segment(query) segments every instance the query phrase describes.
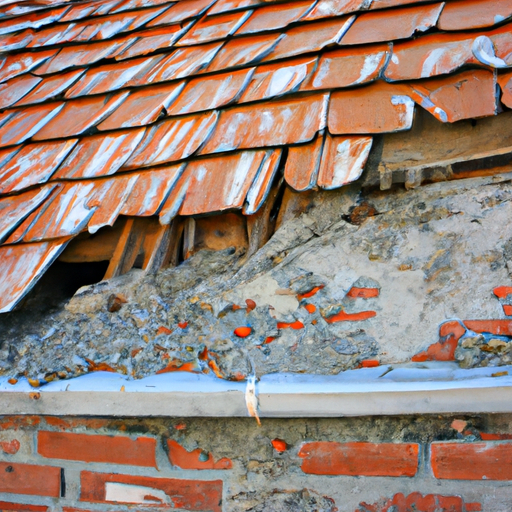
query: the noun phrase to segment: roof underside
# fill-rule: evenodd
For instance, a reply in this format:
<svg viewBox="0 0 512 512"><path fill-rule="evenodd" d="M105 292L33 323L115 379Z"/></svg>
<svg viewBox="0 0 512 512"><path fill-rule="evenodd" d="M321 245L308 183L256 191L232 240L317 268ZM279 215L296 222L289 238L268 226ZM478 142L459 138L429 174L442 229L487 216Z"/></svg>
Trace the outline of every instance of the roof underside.
<svg viewBox="0 0 512 512"><path fill-rule="evenodd" d="M75 235L113 225L118 216L159 216L161 224L168 224L177 215L194 215L238 209L249 215L259 210L277 173L283 172L286 182L298 192L313 188L334 189L360 178L375 135L410 129L417 104L444 123L495 115L512 104L512 0L452 0L445 2L414 0L303 0L292 2L249 0L116 0L76 1L42 0L20 1L0 0L0 291L0 312L11 310Z"/></svg>

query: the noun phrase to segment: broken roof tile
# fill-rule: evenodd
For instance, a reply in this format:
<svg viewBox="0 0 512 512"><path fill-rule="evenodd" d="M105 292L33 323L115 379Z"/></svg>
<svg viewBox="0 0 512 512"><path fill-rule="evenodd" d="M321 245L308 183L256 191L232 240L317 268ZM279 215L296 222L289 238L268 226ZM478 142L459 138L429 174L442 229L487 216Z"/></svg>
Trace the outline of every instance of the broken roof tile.
<svg viewBox="0 0 512 512"><path fill-rule="evenodd" d="M139 177L136 173L129 175L124 175L111 179L96 180L94 188L85 201L85 206L94 212L87 221L88 231L93 234L97 232L100 228L113 225L119 216L122 207L136 184Z"/></svg>
<svg viewBox="0 0 512 512"><path fill-rule="evenodd" d="M328 123L329 131L334 134L368 134L393 132L411 129L414 111L414 103L410 97L405 94L405 89L401 86L377 82L370 85L348 91L339 91L332 93L328 117Z"/></svg>
<svg viewBox="0 0 512 512"><path fill-rule="evenodd" d="M0 243L2 243L5 239L26 217L40 206L44 202L51 192L55 185L48 185L40 188L36 188L18 195L5 197L0 198Z"/></svg>
<svg viewBox="0 0 512 512"><path fill-rule="evenodd" d="M120 130L113 133L96 135L82 138L53 176L54 179L73 179L90 178L109 175L115 173L128 159L142 139L145 129L136 130Z"/></svg>
<svg viewBox="0 0 512 512"><path fill-rule="evenodd" d="M438 26L439 30L465 30L489 27L502 22L512 17L512 2L509 0L454 0L447 2L439 19Z"/></svg>
<svg viewBox="0 0 512 512"><path fill-rule="evenodd" d="M132 79L128 85L146 85L149 83L154 83L186 77L201 70L211 62L221 47L223 43L211 43L197 46L180 48L171 54L166 56L144 74Z"/></svg>
<svg viewBox="0 0 512 512"><path fill-rule="evenodd" d="M24 242L31 242L58 238L75 235L84 229L88 221L94 212L94 209L89 209L86 205L97 185L96 182L88 181L64 184L60 192L44 210L34 221L22 238Z"/></svg>
<svg viewBox="0 0 512 512"><path fill-rule="evenodd" d="M312 57L292 59L288 61L271 64L267 64L258 66L250 81L240 99L240 103L262 100L275 97L298 90L299 86L306 81L311 75L315 67L317 60L317 56Z"/></svg>
<svg viewBox="0 0 512 512"><path fill-rule="evenodd" d="M60 95L76 82L83 73L83 70L76 70L65 73L62 73L44 78L40 83L20 100L15 104L18 106L39 103Z"/></svg>
<svg viewBox="0 0 512 512"><path fill-rule="evenodd" d="M172 24L193 17L203 14L216 0L188 0L186 1L179 1L168 9L161 15L149 22L147 26L154 26Z"/></svg>
<svg viewBox="0 0 512 512"><path fill-rule="evenodd" d="M301 19L311 8L315 3L311 0L304 0L287 4L270 5L259 8L252 13L250 17L236 32L237 35L244 35L256 33L264 31L280 29L292 23Z"/></svg>
<svg viewBox="0 0 512 512"><path fill-rule="evenodd" d="M0 147L11 145L18 144L30 138L42 128L48 122L57 115L64 105L63 101L30 107L28 107L23 110L13 112L13 115L9 117L7 121L2 124L0 118Z"/></svg>
<svg viewBox="0 0 512 512"><path fill-rule="evenodd" d="M144 167L180 160L192 156L210 135L217 121L217 112L213 111L208 113L191 115L162 121L154 125L147 130L143 139L136 150L123 167L129 169Z"/></svg>
<svg viewBox="0 0 512 512"><path fill-rule="evenodd" d="M239 12L209 17L204 18L194 25L192 29L182 38L178 41L177 46L185 46L203 43L226 38L236 32L239 27L245 22L250 15L252 11Z"/></svg>
<svg viewBox="0 0 512 512"><path fill-rule="evenodd" d="M179 24L174 25L149 29L132 34L136 41L118 54L115 58L118 60L145 55L162 48L171 48L183 33L187 31L189 25L183 27Z"/></svg>
<svg viewBox="0 0 512 512"><path fill-rule="evenodd" d="M136 80L161 61L165 56L159 55L154 57L144 58L139 58L119 63L108 64L91 69L87 71L80 81L79 81L65 93L66 98L72 98L80 96L102 93L117 90L129 84L131 80Z"/></svg>
<svg viewBox="0 0 512 512"><path fill-rule="evenodd" d="M215 212L235 208L242 208L248 191L258 171L267 152L261 151L247 151L235 153L231 155L203 159L191 162L187 167L182 178L188 182L187 192L179 212L182 215L193 215L201 213ZM209 193L205 194L206 189Z"/></svg>
<svg viewBox="0 0 512 512"><path fill-rule="evenodd" d="M5 56L3 59L0 55L0 82L4 82L16 76L29 72L48 59L56 54L57 50L49 50L41 52L30 52Z"/></svg>
<svg viewBox="0 0 512 512"><path fill-rule="evenodd" d="M19 191L34 185L46 182L64 159L74 147L77 141L76 138L72 140L44 143L37 143L24 145L0 170L0 194Z"/></svg>
<svg viewBox="0 0 512 512"><path fill-rule="evenodd" d="M130 216L149 216L157 214L170 191L182 174L187 164L180 164L152 170L148 170L139 174L136 184L123 204L119 214Z"/></svg>
<svg viewBox="0 0 512 512"><path fill-rule="evenodd" d="M469 119L495 115L497 110L497 100L495 90L496 86L493 73L486 70L472 70L455 75L416 82L408 84L411 98L442 122L453 122L464 119Z"/></svg>
<svg viewBox="0 0 512 512"><path fill-rule="evenodd" d="M272 51L282 36L281 34L270 34L258 36L243 37L232 39L223 46L217 54L207 69L209 71L218 71L237 66L250 65L258 62Z"/></svg>
<svg viewBox="0 0 512 512"><path fill-rule="evenodd" d="M236 100L243 91L254 72L253 68L206 77L200 77L190 80L183 91L175 102L171 104L167 111L168 115L177 115L209 110L219 107L227 105Z"/></svg>
<svg viewBox="0 0 512 512"><path fill-rule="evenodd" d="M243 208L243 213L246 215L251 215L257 212L264 202L267 197L270 190L276 174L278 170L282 154L280 149L267 151L265 156L246 196L246 201Z"/></svg>
<svg viewBox="0 0 512 512"><path fill-rule="evenodd" d="M127 92L123 92L109 96L96 96L89 98L81 98L65 102L64 106L60 112L32 137L35 140L44 140L72 136L80 134L103 120L121 104L125 100L129 93Z"/></svg>
<svg viewBox="0 0 512 512"><path fill-rule="evenodd" d="M509 23L489 33L489 38L492 42L491 48L490 48L488 53L491 53L494 49L494 53L499 62L486 62L482 59L481 62L497 68L506 67L512 67L512 23Z"/></svg>
<svg viewBox="0 0 512 512"><path fill-rule="evenodd" d="M512 72L508 73L500 74L498 76L498 82L501 88L502 94L501 98L501 102L509 108L512 108Z"/></svg>
<svg viewBox="0 0 512 512"><path fill-rule="evenodd" d="M355 20L355 16L349 16L332 20L315 22L293 28L287 31L272 51L264 60L274 60L320 50L329 45L338 43Z"/></svg>
<svg viewBox="0 0 512 512"><path fill-rule="evenodd" d="M125 42L121 43L114 41L104 41L106 42L93 43L62 48L56 55L34 71L38 75L43 75L62 71L68 68L86 66L108 57L115 55L116 51L121 50L126 44Z"/></svg>
<svg viewBox="0 0 512 512"><path fill-rule="evenodd" d="M35 29L39 28L45 25L51 24L58 20L69 10L70 6L66 6L62 7L56 7L49 12L47 11L28 14L14 19L2 21L0 23L0 35L11 33L30 28Z"/></svg>
<svg viewBox="0 0 512 512"><path fill-rule="evenodd" d="M222 112L215 131L202 150L202 154L214 153L242 149L273 146L310 141L320 129L324 128L328 99L328 95L317 94L297 99L271 101L254 105L237 107Z"/></svg>
<svg viewBox="0 0 512 512"><path fill-rule="evenodd" d="M412 41L394 44L393 52L385 71L384 76L389 80L406 80L430 77L450 73L467 64L478 64L479 62L473 54L472 48L476 35L471 33L446 33L428 35Z"/></svg>
<svg viewBox="0 0 512 512"><path fill-rule="evenodd" d="M8 107L12 105L22 98L35 88L42 79L29 74L27 74L12 79L6 82L0 84L0 109Z"/></svg>
<svg viewBox="0 0 512 512"><path fill-rule="evenodd" d="M122 105L118 108L96 127L100 130L113 130L121 128L144 126L157 120L162 112L166 111L183 89L185 82L175 82L170 84L143 88L130 93L128 97L123 101Z"/></svg>
<svg viewBox="0 0 512 512"><path fill-rule="evenodd" d="M391 49L386 45L376 45L374 46L365 46L355 49L343 49L326 52L321 55L317 69L311 79L302 86L300 90L329 89L347 87L366 83L372 81L378 78L386 62Z"/></svg>
<svg viewBox="0 0 512 512"><path fill-rule="evenodd" d="M391 41L399 39L409 38L417 32L424 32L435 26L444 5L443 3L439 3L385 11L377 11L359 15L342 39L340 44L345 45L362 44Z"/></svg>
<svg viewBox="0 0 512 512"><path fill-rule="evenodd" d="M351 13L356 11L365 10L369 4L368 0L319 0L314 6L312 10L301 20L304 21L309 21L340 16Z"/></svg>
<svg viewBox="0 0 512 512"><path fill-rule="evenodd" d="M284 177L287 183L294 189L298 191L306 191L316 186L319 167L321 159L324 141L324 133L319 133L317 137L309 143L290 147L289 149L284 171Z"/></svg>
<svg viewBox="0 0 512 512"><path fill-rule="evenodd" d="M29 292L32 287L65 247L69 239L63 239L39 243L0 247L0 259L3 263L0 267L0 314L12 310L21 299Z"/></svg>
<svg viewBox="0 0 512 512"><path fill-rule="evenodd" d="M324 145L318 175L318 187L329 190L337 188L357 180L361 175L369 155L372 144L372 137L340 136L331 136L327 133Z"/></svg>

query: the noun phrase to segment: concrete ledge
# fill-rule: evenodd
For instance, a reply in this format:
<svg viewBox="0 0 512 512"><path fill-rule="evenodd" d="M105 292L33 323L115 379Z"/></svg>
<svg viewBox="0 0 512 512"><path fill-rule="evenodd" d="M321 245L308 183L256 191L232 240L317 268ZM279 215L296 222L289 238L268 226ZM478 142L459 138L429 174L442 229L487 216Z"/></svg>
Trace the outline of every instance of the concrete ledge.
<svg viewBox="0 0 512 512"><path fill-rule="evenodd" d="M422 363L399 366L380 366L376 368L346 371L335 376L327 376L304 374L276 374L263 376L257 384L260 417L321 417L445 413L499 413L512 412L512 366L463 370L453 363ZM66 381L57 381L35 390L24 378L14 385L9 384L6 378L0 378L0 410L2 414L24 414L139 417L143 416L248 417L245 401L245 383L224 381L206 375L176 372L134 381L116 373L96 372ZM507 375L491 376L506 371Z"/></svg>

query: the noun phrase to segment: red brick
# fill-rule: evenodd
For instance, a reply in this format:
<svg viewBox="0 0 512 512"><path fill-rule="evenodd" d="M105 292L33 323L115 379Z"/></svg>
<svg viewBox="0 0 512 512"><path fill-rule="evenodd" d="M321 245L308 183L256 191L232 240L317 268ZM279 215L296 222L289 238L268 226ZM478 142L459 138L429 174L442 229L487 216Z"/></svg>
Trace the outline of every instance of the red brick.
<svg viewBox="0 0 512 512"><path fill-rule="evenodd" d="M378 502L373 504L361 503L355 512L411 512L415 511L420 512L476 512L481 511L481 505L478 503L464 503L464 500L459 496L444 496L436 494L421 495L418 491L405 496L401 493L395 494L392 498L387 500L383 499Z"/></svg>
<svg viewBox="0 0 512 512"><path fill-rule="evenodd" d="M372 443L356 442L347 443L327 442L313 442L302 445L298 455L304 459L301 468L306 473L322 475L387 476L398 477L403 476L412 477L417 473L419 448L417 444Z"/></svg>
<svg viewBox="0 0 512 512"><path fill-rule="evenodd" d="M415 362L433 361L453 361L459 338L467 331L458 321L450 321L442 324L439 330L439 341L429 346L426 351L421 352L413 356L411 360Z"/></svg>
<svg viewBox="0 0 512 512"><path fill-rule="evenodd" d="M100 435L93 435L57 432L41 431L38 434L38 453L47 458L51 458L82 461L87 462L100 462L120 464L127 464L139 466L156 467L156 440L148 437L140 437L134 440L128 437Z"/></svg>
<svg viewBox="0 0 512 512"><path fill-rule="evenodd" d="M61 488L61 469L57 467L41 466L26 464L0 462L0 492L22 494L59 497Z"/></svg>
<svg viewBox="0 0 512 512"><path fill-rule="evenodd" d="M480 443L434 443L431 448L431 462L435 478L440 479L473 480L512 480L512 443L506 442L499 443L487 442Z"/></svg>
<svg viewBox="0 0 512 512"><path fill-rule="evenodd" d="M172 465L182 469L228 469L232 468L232 461L228 458L223 458L215 462L213 455L209 452L207 460L201 462L200 457L203 452L204 451L199 448L190 452L183 448L180 444L173 440L168 440L167 443L169 451L169 460Z"/></svg>
<svg viewBox="0 0 512 512"><path fill-rule="evenodd" d="M115 474L106 474L83 471L81 475L81 491L80 500L92 502L106 502L106 483L111 482L148 487L149 496L152 490L160 490L164 492L171 498L174 508L181 508L186 510L199 511L206 510L216 512L221 512L222 480L209 481L160 478Z"/></svg>
<svg viewBox="0 0 512 512"><path fill-rule="evenodd" d="M0 512L9 512L13 511L20 512L47 512L48 508L47 506L29 505L4 502L0 502Z"/></svg>
<svg viewBox="0 0 512 512"><path fill-rule="evenodd" d="M348 297L353 298L363 298L365 299L378 297L380 292L379 288L364 288L352 287L347 294Z"/></svg>

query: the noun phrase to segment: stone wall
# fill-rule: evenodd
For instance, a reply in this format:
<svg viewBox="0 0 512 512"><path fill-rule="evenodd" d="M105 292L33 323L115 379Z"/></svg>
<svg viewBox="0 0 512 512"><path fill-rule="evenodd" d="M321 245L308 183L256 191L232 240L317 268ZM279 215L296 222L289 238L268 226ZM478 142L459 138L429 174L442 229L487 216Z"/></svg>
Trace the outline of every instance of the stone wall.
<svg viewBox="0 0 512 512"><path fill-rule="evenodd" d="M145 511L163 512L172 509L196 511L339 512L503 512L510 509L512 502L512 423L510 414L473 416L374 417L323 419L264 419L260 428L253 419L193 419L189 418L131 419L22 416L0 418L0 510L36 512Z"/></svg>

